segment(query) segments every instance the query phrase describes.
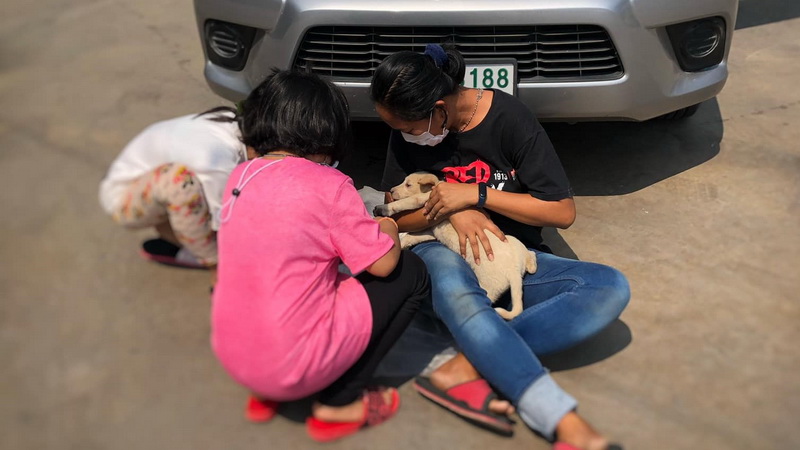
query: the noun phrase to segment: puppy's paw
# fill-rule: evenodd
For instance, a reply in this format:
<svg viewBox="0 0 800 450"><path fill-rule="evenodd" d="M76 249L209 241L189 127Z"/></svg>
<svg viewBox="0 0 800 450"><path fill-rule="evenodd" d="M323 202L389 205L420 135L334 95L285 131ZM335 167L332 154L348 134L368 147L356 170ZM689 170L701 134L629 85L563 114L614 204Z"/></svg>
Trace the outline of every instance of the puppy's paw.
<svg viewBox="0 0 800 450"><path fill-rule="evenodd" d="M386 204L382 204L375 206L373 210L373 214L376 216L385 216L387 217L392 215L391 208Z"/></svg>

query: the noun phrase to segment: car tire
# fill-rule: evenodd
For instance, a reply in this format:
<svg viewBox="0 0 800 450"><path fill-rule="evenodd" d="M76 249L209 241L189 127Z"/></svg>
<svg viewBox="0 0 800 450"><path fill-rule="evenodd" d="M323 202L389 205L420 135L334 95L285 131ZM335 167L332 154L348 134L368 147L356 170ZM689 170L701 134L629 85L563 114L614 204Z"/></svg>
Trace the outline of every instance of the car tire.
<svg viewBox="0 0 800 450"><path fill-rule="evenodd" d="M699 103L694 105L671 112L658 117L658 119L663 120L677 120L684 119L690 117L696 113L700 105Z"/></svg>

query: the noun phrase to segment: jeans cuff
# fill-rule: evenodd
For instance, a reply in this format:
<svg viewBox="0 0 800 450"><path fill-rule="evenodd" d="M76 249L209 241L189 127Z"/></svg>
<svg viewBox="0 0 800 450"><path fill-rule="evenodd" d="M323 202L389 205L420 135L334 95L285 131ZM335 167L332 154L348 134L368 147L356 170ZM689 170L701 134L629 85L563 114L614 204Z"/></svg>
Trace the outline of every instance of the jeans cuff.
<svg viewBox="0 0 800 450"><path fill-rule="evenodd" d="M520 417L528 426L548 439L553 440L557 425L565 415L577 407L577 401L557 385L551 376L547 373L534 381L525 391L519 399L517 407Z"/></svg>

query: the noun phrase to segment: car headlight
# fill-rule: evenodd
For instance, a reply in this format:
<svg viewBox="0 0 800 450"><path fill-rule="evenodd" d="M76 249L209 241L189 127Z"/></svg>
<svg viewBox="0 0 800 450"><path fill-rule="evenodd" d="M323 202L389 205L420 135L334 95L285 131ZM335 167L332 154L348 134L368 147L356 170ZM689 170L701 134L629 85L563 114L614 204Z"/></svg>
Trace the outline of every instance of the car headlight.
<svg viewBox="0 0 800 450"><path fill-rule="evenodd" d="M724 19L720 17L711 17L667 26L666 29L679 64L683 71L694 72L706 69L720 63L724 57L726 33L726 24Z"/></svg>
<svg viewBox="0 0 800 450"><path fill-rule="evenodd" d="M216 20L208 20L205 24L205 36L206 53L209 60L213 63L231 70L238 71L242 70L246 64L248 56L256 30L250 27L230 23Z"/></svg>

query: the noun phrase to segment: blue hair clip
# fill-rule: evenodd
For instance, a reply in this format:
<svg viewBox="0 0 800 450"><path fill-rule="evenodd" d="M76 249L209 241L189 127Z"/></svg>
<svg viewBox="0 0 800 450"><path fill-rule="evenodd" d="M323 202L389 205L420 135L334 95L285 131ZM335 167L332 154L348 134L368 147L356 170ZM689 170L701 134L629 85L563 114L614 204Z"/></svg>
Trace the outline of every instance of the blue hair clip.
<svg viewBox="0 0 800 450"><path fill-rule="evenodd" d="M437 68L442 68L446 64L448 60L448 56L442 46L438 44L427 44L425 48L424 54L430 56L434 62Z"/></svg>

